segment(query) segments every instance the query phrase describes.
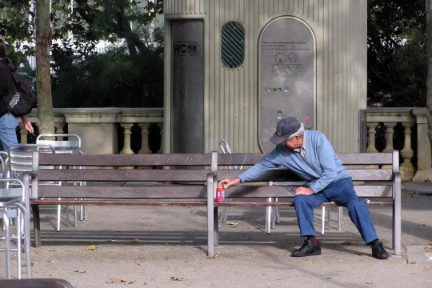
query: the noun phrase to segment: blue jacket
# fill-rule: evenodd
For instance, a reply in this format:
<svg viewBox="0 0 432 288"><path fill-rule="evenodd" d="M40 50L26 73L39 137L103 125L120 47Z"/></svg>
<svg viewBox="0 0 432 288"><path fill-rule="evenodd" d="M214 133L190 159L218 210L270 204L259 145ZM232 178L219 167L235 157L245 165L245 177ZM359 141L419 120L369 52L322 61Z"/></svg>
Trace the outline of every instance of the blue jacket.
<svg viewBox="0 0 432 288"><path fill-rule="evenodd" d="M304 185L309 187L316 193L320 192L330 184L339 180L350 177L349 173L343 165L341 161L337 156L331 144L322 132L309 130L305 131L306 143L306 152L303 158L299 152L295 152L287 147L280 144L275 147L270 154L265 157L258 163L239 176L241 182L253 181L263 175L268 171L282 166L292 171L302 179L308 182Z"/></svg>

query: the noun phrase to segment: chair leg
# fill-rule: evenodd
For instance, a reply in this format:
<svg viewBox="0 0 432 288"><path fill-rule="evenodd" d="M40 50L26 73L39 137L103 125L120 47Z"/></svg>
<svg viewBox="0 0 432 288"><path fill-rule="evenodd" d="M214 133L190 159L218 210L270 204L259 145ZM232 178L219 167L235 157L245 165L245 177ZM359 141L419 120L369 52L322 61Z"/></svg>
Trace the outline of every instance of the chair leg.
<svg viewBox="0 0 432 288"><path fill-rule="evenodd" d="M321 225L322 223L321 228L321 234L324 234L325 232L325 219L326 209L324 205L322 205L322 210Z"/></svg>
<svg viewBox="0 0 432 288"><path fill-rule="evenodd" d="M280 221L280 211L278 206L276 206L275 209L275 219L276 223L278 223L279 225ZM278 198L275 198L275 202L278 202Z"/></svg>
<svg viewBox="0 0 432 288"><path fill-rule="evenodd" d="M5 225L5 253L6 275L6 279L11 279L11 264L10 245L10 241L9 218L6 211L4 210L0 213L2 213Z"/></svg>
<svg viewBox="0 0 432 288"><path fill-rule="evenodd" d="M267 234L270 234L271 230L272 214L272 208L271 206L267 206L266 215L266 230ZM270 203L272 202L272 198L270 196L267 200L268 203Z"/></svg>
<svg viewBox="0 0 432 288"><path fill-rule="evenodd" d="M18 203L16 204L15 204L21 211L24 215L24 244L26 257L27 277L29 280L32 276L31 260L30 249L30 244L31 240L30 237L31 237L30 230L30 223L29 219L30 219L29 211L22 205ZM39 216L38 212L40 211L36 211ZM20 240L21 242L21 237Z"/></svg>
<svg viewBox="0 0 432 288"><path fill-rule="evenodd" d="M17 236L16 234L17 240L17 277L18 279L22 279L22 252L21 231L21 227L22 223L21 221L22 213L20 209L18 209L17 214L17 222L16 220L17 226Z"/></svg>
<svg viewBox="0 0 432 288"><path fill-rule="evenodd" d="M343 207L341 206L339 207L338 208L338 230L340 231L342 230L343 214Z"/></svg>
<svg viewBox="0 0 432 288"><path fill-rule="evenodd" d="M327 229L330 229L331 215L331 207L329 206L327 210Z"/></svg>
<svg viewBox="0 0 432 288"><path fill-rule="evenodd" d="M78 209L77 205L74 205L74 226L77 227L78 227Z"/></svg>
<svg viewBox="0 0 432 288"><path fill-rule="evenodd" d="M57 226L56 231L58 231L59 232L61 228L61 205L58 205L57 212ZM60 198L59 199L60 201Z"/></svg>

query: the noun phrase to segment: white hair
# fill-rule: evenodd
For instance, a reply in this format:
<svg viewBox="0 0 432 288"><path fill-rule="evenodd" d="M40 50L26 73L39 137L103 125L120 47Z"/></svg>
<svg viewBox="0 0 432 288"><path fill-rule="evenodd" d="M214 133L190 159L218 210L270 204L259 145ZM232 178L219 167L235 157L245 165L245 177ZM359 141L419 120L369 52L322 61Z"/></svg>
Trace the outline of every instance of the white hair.
<svg viewBox="0 0 432 288"><path fill-rule="evenodd" d="M300 122L301 126L298 131L289 136L287 139L289 141L293 139L298 136L303 137L305 129L304 130L304 126L302 122L301 124Z"/></svg>

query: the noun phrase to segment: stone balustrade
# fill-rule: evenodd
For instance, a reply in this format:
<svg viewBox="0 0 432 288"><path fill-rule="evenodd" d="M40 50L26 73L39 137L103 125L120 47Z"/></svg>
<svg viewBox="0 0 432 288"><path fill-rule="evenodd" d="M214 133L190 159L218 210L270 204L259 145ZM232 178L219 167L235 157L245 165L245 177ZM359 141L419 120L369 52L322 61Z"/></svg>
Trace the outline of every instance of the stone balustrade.
<svg viewBox="0 0 432 288"><path fill-rule="evenodd" d="M82 139L83 151L88 154L135 154L131 146L132 126L137 125L141 130L141 149L136 153L151 153L149 142L149 129L151 124L159 126L161 134L163 130L163 108L54 108L54 118L56 134L60 134L66 131L71 134L78 134ZM20 143L28 143L29 136L21 123L19 125ZM27 118L37 127L37 109L33 109L32 113ZM119 138L123 140L123 148L119 153L118 148ZM162 144L158 153L163 153ZM123 133L123 137L119 137L119 133Z"/></svg>
<svg viewBox="0 0 432 288"><path fill-rule="evenodd" d="M151 125L157 125L159 133L163 136L163 108L55 108L54 115L56 133L60 134L66 132L81 135L83 146L83 152L90 154L117 154L152 153L150 149L149 136ZM363 145L366 152L390 152L395 149L400 150L401 158L401 170L403 181L413 181L422 182L428 179L432 180L431 155L431 146L427 135L428 127L425 108L367 108L366 115L367 136L360 140L368 143ZM21 143L28 143L29 136L20 122L19 131ZM140 149L132 150L132 137L136 138L141 137ZM28 117L31 122L37 124L37 112L35 108ZM396 133L402 133L403 143L396 145ZM376 144L381 136L385 139L385 143L380 147ZM162 136L161 141L158 153L163 153ZM123 143L122 151L118 151L119 143Z"/></svg>
<svg viewBox="0 0 432 288"><path fill-rule="evenodd" d="M432 179L431 158L431 146L427 135L428 127L425 108L368 108L366 111L368 141L366 152L374 153L379 152L390 152L394 150L400 150L400 154L402 159L400 167L403 181L411 181L422 182L428 179ZM403 129L403 148L395 147L395 128L399 122ZM376 140L378 131L383 130L381 124L385 126L385 146L383 150L378 151L376 144ZM413 128L416 128L416 138L412 137ZM417 145L413 147L413 142Z"/></svg>

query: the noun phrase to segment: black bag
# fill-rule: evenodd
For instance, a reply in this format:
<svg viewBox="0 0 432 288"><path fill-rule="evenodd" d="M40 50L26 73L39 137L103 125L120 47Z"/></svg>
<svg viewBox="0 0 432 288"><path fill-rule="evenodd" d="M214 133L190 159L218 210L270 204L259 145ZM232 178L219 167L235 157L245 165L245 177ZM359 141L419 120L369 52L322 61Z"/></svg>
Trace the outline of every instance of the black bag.
<svg viewBox="0 0 432 288"><path fill-rule="evenodd" d="M11 94L4 98L8 106L7 111L16 117L20 117L29 114L36 103L37 99L32 80L24 76L14 72L11 72L13 80L15 83L15 88Z"/></svg>

